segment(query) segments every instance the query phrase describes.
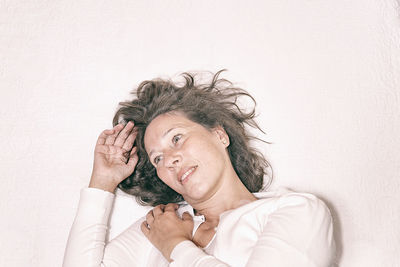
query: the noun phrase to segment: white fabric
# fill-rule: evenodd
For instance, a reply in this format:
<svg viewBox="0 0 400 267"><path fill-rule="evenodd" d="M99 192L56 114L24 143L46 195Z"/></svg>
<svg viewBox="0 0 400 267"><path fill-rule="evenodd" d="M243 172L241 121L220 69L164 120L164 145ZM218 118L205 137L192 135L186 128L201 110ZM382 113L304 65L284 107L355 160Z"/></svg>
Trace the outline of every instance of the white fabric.
<svg viewBox="0 0 400 267"><path fill-rule="evenodd" d="M194 213L194 211L192 207L185 202L181 204L177 212L178 215L181 219L184 212L187 212L193 217L194 225L192 233L192 238L195 234L195 233L200 225L205 221L205 217L203 215L197 216Z"/></svg>
<svg viewBox="0 0 400 267"><path fill-rule="evenodd" d="M258 200L221 214L216 234L208 246L203 250L190 241L183 241L175 247L171 254L173 262L169 265L173 267L204 266L305 266L310 267L329 266L333 263L335 252L335 244L333 238L332 219L329 211L323 202L311 194L297 193L282 189L272 192L254 193ZM149 266L153 267L168 266L169 264L162 255L147 239L140 230L140 225L143 221L144 217L136 222L124 232L106 245L105 239L107 228L107 223L114 195L108 192L96 189L86 188L81 191L81 197L77 214L71 230L64 258L63 267L90 266Z"/></svg>

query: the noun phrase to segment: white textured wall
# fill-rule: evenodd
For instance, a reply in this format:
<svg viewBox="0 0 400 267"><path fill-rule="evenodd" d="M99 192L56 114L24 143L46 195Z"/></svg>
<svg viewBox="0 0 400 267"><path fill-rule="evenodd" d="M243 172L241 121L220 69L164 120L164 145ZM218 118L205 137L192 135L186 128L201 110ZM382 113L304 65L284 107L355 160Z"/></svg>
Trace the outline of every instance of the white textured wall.
<svg viewBox="0 0 400 267"><path fill-rule="evenodd" d="M118 102L126 99L130 90L143 80L159 76L171 76L183 71L229 69L225 76L251 91L258 100L259 121L268 134L265 138L274 144L265 148L275 170L274 186L285 185L297 190L312 192L323 198L333 210L336 234L340 249L339 266L400 266L400 196L399 192L400 152L400 18L399 1L392 0L312 1L183 1L130 1L126 0L104 1L0 0L0 179L0 266L60 266L69 229L73 219L81 188L87 185L91 172L93 148L98 134L102 129L109 127ZM130 198L119 197L113 222L112 236L140 213Z"/></svg>

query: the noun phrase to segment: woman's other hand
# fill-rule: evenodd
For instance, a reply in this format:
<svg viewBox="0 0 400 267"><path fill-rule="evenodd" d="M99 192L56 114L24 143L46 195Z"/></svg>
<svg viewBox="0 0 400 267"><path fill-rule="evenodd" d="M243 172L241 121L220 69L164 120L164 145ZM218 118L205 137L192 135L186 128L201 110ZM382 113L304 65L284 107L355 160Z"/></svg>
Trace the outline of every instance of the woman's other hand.
<svg viewBox="0 0 400 267"><path fill-rule="evenodd" d="M171 261L170 256L172 251L176 245L185 240L192 240L192 233L194 224L192 216L186 212L182 214L182 220L177 216L176 211L178 208L177 204L169 203L171 204L157 206L147 214L146 219L141 225L141 229L144 234L150 241L163 255L168 261Z"/></svg>
<svg viewBox="0 0 400 267"><path fill-rule="evenodd" d="M134 128L134 123L131 121L124 125L121 123L117 125L111 130L105 130L100 134L95 147L93 169L89 187L97 188L114 193L115 190L119 183L132 174L138 161L138 157L136 151L136 147L133 147L137 132Z"/></svg>

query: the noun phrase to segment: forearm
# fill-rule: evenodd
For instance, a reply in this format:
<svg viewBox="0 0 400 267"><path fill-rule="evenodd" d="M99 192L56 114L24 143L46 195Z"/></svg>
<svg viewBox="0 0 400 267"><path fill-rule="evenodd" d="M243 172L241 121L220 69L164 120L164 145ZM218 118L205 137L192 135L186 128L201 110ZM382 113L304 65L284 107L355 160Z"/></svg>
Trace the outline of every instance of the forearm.
<svg viewBox="0 0 400 267"><path fill-rule="evenodd" d="M63 267L76 266L100 266L102 262L105 244L105 239L108 226L108 221L114 197L114 195L108 192L101 190L92 188L82 189L78 211L71 229L64 257Z"/></svg>

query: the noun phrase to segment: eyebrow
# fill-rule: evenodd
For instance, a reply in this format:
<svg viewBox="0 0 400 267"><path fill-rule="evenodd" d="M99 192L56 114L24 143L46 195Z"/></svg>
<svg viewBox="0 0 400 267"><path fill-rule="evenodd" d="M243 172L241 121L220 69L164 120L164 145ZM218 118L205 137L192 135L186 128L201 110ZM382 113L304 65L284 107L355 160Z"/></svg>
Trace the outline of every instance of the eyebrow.
<svg viewBox="0 0 400 267"><path fill-rule="evenodd" d="M166 131L162 136L163 139L168 133L169 133L174 130L178 128L182 128L182 126L180 125L176 126L175 126ZM149 154L149 158L151 158L151 156L154 152L154 150L151 150Z"/></svg>

